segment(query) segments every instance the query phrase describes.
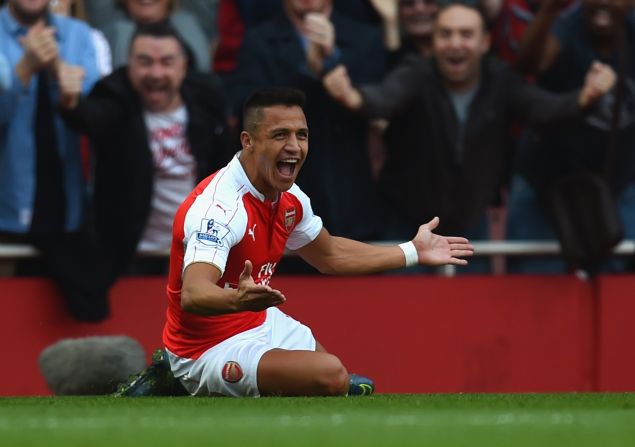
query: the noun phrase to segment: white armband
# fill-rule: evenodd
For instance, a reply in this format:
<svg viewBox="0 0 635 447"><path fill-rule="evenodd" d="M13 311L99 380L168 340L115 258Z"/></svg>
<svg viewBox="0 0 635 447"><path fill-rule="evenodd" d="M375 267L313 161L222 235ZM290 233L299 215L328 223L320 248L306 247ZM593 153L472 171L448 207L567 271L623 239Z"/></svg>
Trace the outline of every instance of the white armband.
<svg viewBox="0 0 635 447"><path fill-rule="evenodd" d="M403 252L405 256L406 266L407 267L418 265L418 254L415 246L412 241L407 242L398 245Z"/></svg>

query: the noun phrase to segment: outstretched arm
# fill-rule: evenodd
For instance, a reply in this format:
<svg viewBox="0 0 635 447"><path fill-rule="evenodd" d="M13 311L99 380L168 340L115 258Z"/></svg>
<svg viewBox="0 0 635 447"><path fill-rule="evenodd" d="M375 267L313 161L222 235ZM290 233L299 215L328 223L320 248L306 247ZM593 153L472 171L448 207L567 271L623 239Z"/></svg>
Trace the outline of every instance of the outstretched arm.
<svg viewBox="0 0 635 447"><path fill-rule="evenodd" d="M222 275L220 270L216 266L205 263L192 263L184 271L181 295L181 308L187 312L203 315L219 315L244 311L260 311L269 307L281 305L286 299L281 292L265 285L256 284L251 275L253 267L251 261L247 260L244 268L239 278L237 289L219 287L217 283Z"/></svg>
<svg viewBox="0 0 635 447"><path fill-rule="evenodd" d="M355 87L352 82L345 66L339 65L324 76L322 80L324 87L331 97L344 106L353 111L359 111L369 117L390 118L399 112L405 110L417 96L419 90L424 81L428 67L426 60L417 55L407 57L378 84Z"/></svg>
<svg viewBox="0 0 635 447"><path fill-rule="evenodd" d="M459 265L466 265L468 261L462 258L473 255L473 248L465 238L440 236L432 232L439 225L439 219L435 217L429 222L420 226L419 230L413 240L399 246L385 246L373 245L330 235L324 228L315 240L296 251L303 259L323 273L336 274L364 274L389 270L417 264L435 266L448 264Z"/></svg>
<svg viewBox="0 0 635 447"><path fill-rule="evenodd" d="M584 85L579 91L564 95L550 92L524 81L519 76L515 76L509 89L509 96L513 110L528 123L532 125L543 126L561 125L572 120L576 121L581 119L581 113L593 106L601 97L612 89L616 82L616 75L611 67L596 61L592 65L587 72Z"/></svg>

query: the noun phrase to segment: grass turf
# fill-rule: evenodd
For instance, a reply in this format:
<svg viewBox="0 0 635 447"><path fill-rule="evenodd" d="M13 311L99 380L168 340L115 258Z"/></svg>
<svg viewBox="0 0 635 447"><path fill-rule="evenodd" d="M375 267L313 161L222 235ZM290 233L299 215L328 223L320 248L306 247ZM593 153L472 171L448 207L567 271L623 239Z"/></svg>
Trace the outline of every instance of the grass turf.
<svg viewBox="0 0 635 447"><path fill-rule="evenodd" d="M263 447L306 446L507 446L635 446L635 394L598 394L447 394L425 395L380 395L357 398L271 398L249 399L211 398L140 398L76 397L0 398L0 445L5 446L89 446L93 447L222 445Z"/></svg>

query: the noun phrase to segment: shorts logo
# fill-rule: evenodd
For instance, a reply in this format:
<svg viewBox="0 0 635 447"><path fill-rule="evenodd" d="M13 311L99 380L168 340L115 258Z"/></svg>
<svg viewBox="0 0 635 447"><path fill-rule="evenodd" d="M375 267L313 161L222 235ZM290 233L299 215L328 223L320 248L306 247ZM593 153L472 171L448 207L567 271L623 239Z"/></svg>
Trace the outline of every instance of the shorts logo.
<svg viewBox="0 0 635 447"><path fill-rule="evenodd" d="M241 380L243 376L243 372L242 369L238 363L234 361L227 361L223 367L222 372L222 376L225 381L231 383L235 383Z"/></svg>
<svg viewBox="0 0 635 447"><path fill-rule="evenodd" d="M296 212L295 207L285 210L284 215L284 221L285 229L289 232L293 229L295 221Z"/></svg>
<svg viewBox="0 0 635 447"><path fill-rule="evenodd" d="M205 245L210 246L222 247L224 238L230 231L222 224L212 219L202 219L201 226L201 230L195 234L198 241Z"/></svg>

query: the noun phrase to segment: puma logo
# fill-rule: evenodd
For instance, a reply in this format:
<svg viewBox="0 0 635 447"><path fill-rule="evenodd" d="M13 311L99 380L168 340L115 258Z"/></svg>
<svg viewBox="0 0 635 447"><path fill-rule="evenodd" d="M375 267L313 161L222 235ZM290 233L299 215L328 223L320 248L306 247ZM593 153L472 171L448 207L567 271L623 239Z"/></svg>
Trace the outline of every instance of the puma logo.
<svg viewBox="0 0 635 447"><path fill-rule="evenodd" d="M253 227L248 229L248 235L250 235L255 243L255 229L257 225L258 224L254 224Z"/></svg>

